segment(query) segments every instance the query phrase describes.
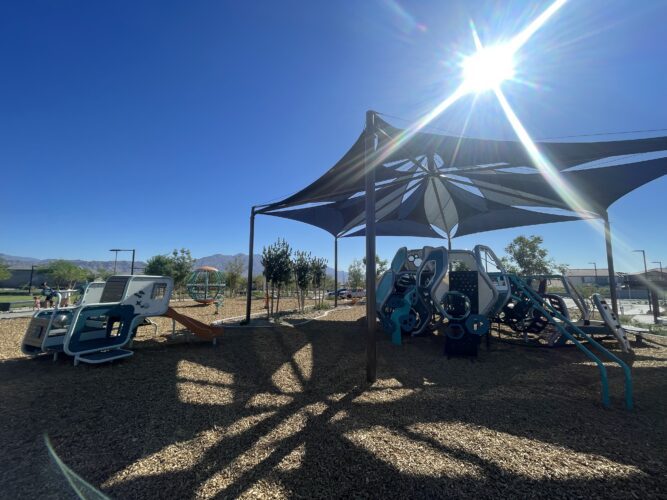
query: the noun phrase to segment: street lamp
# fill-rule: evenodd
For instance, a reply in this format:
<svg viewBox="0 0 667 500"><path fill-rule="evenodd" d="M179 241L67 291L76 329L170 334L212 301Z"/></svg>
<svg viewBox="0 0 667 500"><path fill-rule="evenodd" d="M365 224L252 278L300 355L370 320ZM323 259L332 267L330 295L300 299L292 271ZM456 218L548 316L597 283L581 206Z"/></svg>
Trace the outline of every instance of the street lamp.
<svg viewBox="0 0 667 500"><path fill-rule="evenodd" d="M595 278L595 282L594 283L596 288L597 288L598 282L598 278L597 267L595 262L589 262L590 265L591 263L594 267Z"/></svg>
<svg viewBox="0 0 667 500"><path fill-rule="evenodd" d="M130 252L131 250L132 254L131 273L133 276L134 272L135 258L135 249L111 249L108 251L115 252L114 269L114 274L116 273L117 263L117 258L118 252L124 252L122 251Z"/></svg>
<svg viewBox="0 0 667 500"><path fill-rule="evenodd" d="M643 260L645 272L644 276L645 280L646 288L648 296L648 300L649 308L648 312L652 314L651 302L650 291L648 277L647 267L646 262L645 251L643 250L633 250L633 252L641 252L643 256Z"/></svg>

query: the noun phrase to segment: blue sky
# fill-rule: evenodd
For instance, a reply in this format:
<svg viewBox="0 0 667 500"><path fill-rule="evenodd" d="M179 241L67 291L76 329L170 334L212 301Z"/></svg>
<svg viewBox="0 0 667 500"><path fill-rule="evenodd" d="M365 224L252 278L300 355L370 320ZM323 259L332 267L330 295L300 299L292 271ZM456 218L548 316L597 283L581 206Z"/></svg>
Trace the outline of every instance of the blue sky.
<svg viewBox="0 0 667 500"><path fill-rule="evenodd" d="M386 120L403 127L432 108L460 83L460 55L474 51L469 23L473 20L485 45L510 37L548 6L548 2L348 0L342 1L250 1L244 2L50 1L2 2L0 14L0 253L38 257L110 259L112 247L136 248L139 260L180 247L189 247L195 256L247 252L249 206L276 200L310 183L339 159L363 129L365 110L372 109L397 117ZM518 53L518 75L525 83L506 82L503 87L514 110L534 138L667 128L667 29L666 1L569 1ZM648 260L667 260L665 176L623 198L610 208L619 270L639 270L641 261L634 248L646 249ZM518 234L540 234L555 260L575 267L606 266L603 239L585 222L574 222L485 233L454 239L454 247L468 248L483 242L499 252ZM256 250L282 236L299 248L333 260L333 238L317 228L275 218L258 217ZM479 136L513 138L511 129L491 95L477 99L468 133ZM460 129L472 102L466 97L440 117L433 126L455 132ZM390 258L398 247L438 243L433 240L382 238L378 240L379 255ZM363 239L343 240L340 245L341 267L363 255ZM652 135L644 134L592 137L607 140Z"/></svg>

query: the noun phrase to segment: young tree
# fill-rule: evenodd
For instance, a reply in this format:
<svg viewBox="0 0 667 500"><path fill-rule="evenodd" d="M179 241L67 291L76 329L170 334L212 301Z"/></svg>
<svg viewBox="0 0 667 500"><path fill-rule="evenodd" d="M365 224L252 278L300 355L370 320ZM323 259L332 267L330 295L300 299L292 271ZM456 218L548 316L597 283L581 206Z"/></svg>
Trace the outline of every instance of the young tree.
<svg viewBox="0 0 667 500"><path fill-rule="evenodd" d="M566 275L568 271L570 266L567 264L557 264L555 267L555 268L560 274L564 276Z"/></svg>
<svg viewBox="0 0 667 500"><path fill-rule="evenodd" d="M9 269L9 266L3 261L5 260L0 259L0 280L5 280L10 278L11 277L11 273Z"/></svg>
<svg viewBox="0 0 667 500"><path fill-rule="evenodd" d="M505 249L507 256L502 258L502 262L508 271L516 274L527 275L546 274L550 273L554 264L553 260L548 258L548 251L542 247L543 241L542 237L534 235L526 237L522 235L515 238Z"/></svg>
<svg viewBox="0 0 667 500"><path fill-rule="evenodd" d="M157 255L148 259L148 260L144 269L144 273L147 275L162 276L172 276L173 274L172 264L173 264L172 260L169 256L163 255Z"/></svg>
<svg viewBox="0 0 667 500"><path fill-rule="evenodd" d="M327 290L334 290L335 292L335 285L336 283L333 276L330 275L326 275L324 279L324 288Z"/></svg>
<svg viewBox="0 0 667 500"><path fill-rule="evenodd" d="M376 253L376 277L378 277L382 275L388 268L388 260L384 259L381 259ZM365 256L362 260L364 267L366 266L366 259Z"/></svg>
<svg viewBox="0 0 667 500"><path fill-rule="evenodd" d="M310 253L303 251L295 251L295 257L292 263L292 267L294 275L294 279L297 290L297 297L299 308L303 313L305 307L305 300L308 286L310 283L312 278L311 269L311 260Z"/></svg>
<svg viewBox="0 0 667 500"><path fill-rule="evenodd" d="M239 254L226 264L224 270L225 270L227 286L229 290L230 296L234 296L239 286L239 282L245 269L245 260Z"/></svg>
<svg viewBox="0 0 667 500"><path fill-rule="evenodd" d="M49 280L59 288L65 286L68 288L72 288L77 281L85 281L87 277L87 271L76 265L68 261L62 260L56 260L51 262L45 267L40 270L48 276Z"/></svg>
<svg viewBox="0 0 667 500"><path fill-rule="evenodd" d="M278 312L279 308L280 295L282 287L289 282L291 271L291 260L292 250L288 243L282 239L278 239L278 241L268 247L263 247L262 259L262 263L267 281L270 285L271 291L270 315ZM277 300L274 307L274 290L277 290Z"/></svg>
<svg viewBox="0 0 667 500"><path fill-rule="evenodd" d="M313 257L310 262L312 281L313 285L316 291L316 296L319 307L322 307L324 296L322 288L325 284L326 278L327 260L323 258Z"/></svg>
<svg viewBox="0 0 667 500"><path fill-rule="evenodd" d="M243 290L247 289L247 277L243 276L240 276L238 280L238 289L236 290Z"/></svg>
<svg viewBox="0 0 667 500"><path fill-rule="evenodd" d="M191 255L190 250L181 247L180 252L175 249L173 251L170 259L171 263L172 276L174 280L174 287L182 291L188 277L192 271L194 260Z"/></svg>
<svg viewBox="0 0 667 500"><path fill-rule="evenodd" d="M254 290L263 290L265 282L264 274L260 274L253 277L253 286Z"/></svg>
<svg viewBox="0 0 667 500"><path fill-rule="evenodd" d="M357 259L354 259L348 268L348 283L351 288L362 288L365 281L365 267L361 261Z"/></svg>

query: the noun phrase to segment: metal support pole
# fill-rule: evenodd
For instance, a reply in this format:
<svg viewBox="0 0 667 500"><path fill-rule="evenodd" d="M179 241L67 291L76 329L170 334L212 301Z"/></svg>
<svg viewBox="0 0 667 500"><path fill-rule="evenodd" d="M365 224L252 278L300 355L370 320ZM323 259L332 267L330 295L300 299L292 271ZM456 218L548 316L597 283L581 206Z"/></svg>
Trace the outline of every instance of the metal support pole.
<svg viewBox="0 0 667 500"><path fill-rule="evenodd" d="M338 297L338 238L339 237L335 236L334 243L334 307L337 307Z"/></svg>
<svg viewBox="0 0 667 500"><path fill-rule="evenodd" d="M649 278L647 268L646 257L645 252L646 251L642 250L641 251L643 255L644 271L645 269L644 276L645 284L646 288L649 307L649 314L653 312L652 310L651 289L649 283Z"/></svg>
<svg viewBox="0 0 667 500"><path fill-rule="evenodd" d="M367 359L366 374L367 382L371 383L375 382L377 361L376 354L376 278L376 264L375 259L376 255L375 202L375 159L373 154L375 150L375 126L374 119L375 115L373 111L367 111L366 116L364 162L365 176L365 228L366 250L366 306L367 328Z"/></svg>
<svg viewBox="0 0 667 500"><path fill-rule="evenodd" d="M133 249L132 252L131 273L132 276L134 274L135 260L135 249Z"/></svg>
<svg viewBox="0 0 667 500"><path fill-rule="evenodd" d="M254 246L254 229L255 211L255 207L251 207L250 224L249 247L248 276L247 282L246 307L246 312L245 323L249 323L251 314L252 283L253 274Z"/></svg>
<svg viewBox="0 0 667 500"><path fill-rule="evenodd" d="M613 312L618 318L618 305L616 283L613 258L610 223L607 210L603 214L606 248L608 268L608 272L610 287L610 292Z"/></svg>

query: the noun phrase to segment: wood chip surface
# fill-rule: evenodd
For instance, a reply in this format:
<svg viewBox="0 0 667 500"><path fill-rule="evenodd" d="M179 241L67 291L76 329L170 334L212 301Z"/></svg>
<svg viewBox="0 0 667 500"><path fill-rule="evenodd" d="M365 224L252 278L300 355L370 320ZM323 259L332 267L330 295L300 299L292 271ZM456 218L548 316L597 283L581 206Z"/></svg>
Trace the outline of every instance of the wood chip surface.
<svg viewBox="0 0 667 500"><path fill-rule="evenodd" d="M436 497L513 498L667 498L667 347L651 341L635 347L634 355L622 355L611 341L604 344L633 366L636 410L629 412L623 408L623 379L620 369L608 364L613 408L601 408L598 370L575 348L529 348L493 341L489 352L482 346L477 360L444 357L439 337L415 339L396 347L381 333L378 343L378 381L370 387L365 382L364 307L355 306L300 325L227 330L216 348L209 343L167 340L162 334L172 333L172 320L157 317L158 337L151 327L142 327L134 344L135 356L113 364L73 366L70 359L28 358L20 354L20 343L29 319L0 320L0 498L77 498L60 468L47 452L46 435L63 464L111 498L349 498L432 498ZM228 300L218 316L213 306L199 307L187 302L171 304L181 312L206 323L245 313L243 300ZM253 301L253 310L261 311L262 301Z"/></svg>

